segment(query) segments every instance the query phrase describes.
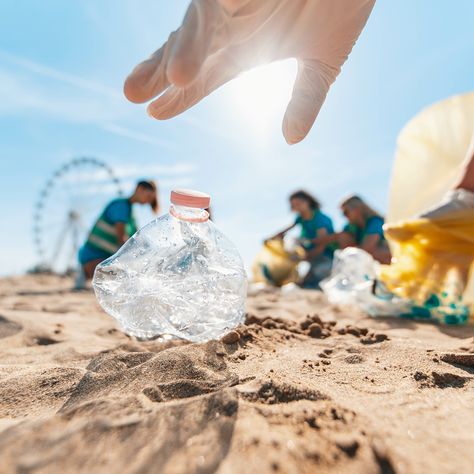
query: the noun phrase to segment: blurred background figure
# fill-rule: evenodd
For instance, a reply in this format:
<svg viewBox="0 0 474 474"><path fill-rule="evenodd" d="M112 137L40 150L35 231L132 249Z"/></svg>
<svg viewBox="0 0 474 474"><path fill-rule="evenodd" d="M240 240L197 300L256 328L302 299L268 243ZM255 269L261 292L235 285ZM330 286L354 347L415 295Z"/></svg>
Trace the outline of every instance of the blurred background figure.
<svg viewBox="0 0 474 474"><path fill-rule="evenodd" d="M360 197L356 195L352 195L341 203L340 207L343 214L346 218L348 222L340 233L329 233L325 235L318 236L313 242L316 246L333 245L337 248L343 249L349 247L356 247L366 251L376 260L384 264L390 263L391 255L389 247L384 235L383 227L384 223L384 218L371 207Z"/></svg>
<svg viewBox="0 0 474 474"><path fill-rule="evenodd" d="M159 211L158 191L155 182L151 181L141 181L137 183L134 193L128 198L117 198L110 202L105 208L102 213L93 226L85 243L79 251L79 261L82 267L83 273L76 283L76 287L79 288L83 286L84 280L88 280L92 278L97 265L115 253L137 230L135 219L133 213L133 204L149 205L155 214Z"/></svg>
<svg viewBox="0 0 474 474"><path fill-rule="evenodd" d="M281 239L292 229L296 227L300 227L300 234L298 242L304 249L304 260L309 262L310 266L309 270L300 285L305 288L319 288L319 282L328 276L331 270L333 254L335 246L331 243L326 243L318 241L319 238L334 234L333 224L331 219L321 211L321 207L319 201L309 193L303 190L300 190L293 193L289 198L291 209L297 216L293 224L276 234L268 240Z"/></svg>
<svg viewBox="0 0 474 474"><path fill-rule="evenodd" d="M375 259L381 263L387 264L390 263L391 257L389 247L385 238L383 228L384 222L384 218L370 206L359 196L354 195L342 201L341 206L342 212L349 222L344 228L343 232L339 234L339 247L344 248L351 246L359 248L366 251Z"/></svg>

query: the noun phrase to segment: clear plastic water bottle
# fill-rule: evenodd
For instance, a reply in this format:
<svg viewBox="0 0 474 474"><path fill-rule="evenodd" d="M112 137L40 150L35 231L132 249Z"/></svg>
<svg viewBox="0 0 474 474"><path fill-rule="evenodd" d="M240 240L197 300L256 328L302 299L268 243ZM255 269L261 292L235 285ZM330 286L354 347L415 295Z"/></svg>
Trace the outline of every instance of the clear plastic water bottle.
<svg viewBox="0 0 474 474"><path fill-rule="evenodd" d="M146 225L124 244L117 253L103 262L96 268L93 285L99 303L107 313L116 318L126 333L141 338L153 338L159 336L172 336L196 342L202 342L220 337L243 321L245 312L246 286L246 276L242 260L236 248L212 223L206 210L210 204L210 197L206 194L189 190L173 190L171 194L170 212Z"/></svg>

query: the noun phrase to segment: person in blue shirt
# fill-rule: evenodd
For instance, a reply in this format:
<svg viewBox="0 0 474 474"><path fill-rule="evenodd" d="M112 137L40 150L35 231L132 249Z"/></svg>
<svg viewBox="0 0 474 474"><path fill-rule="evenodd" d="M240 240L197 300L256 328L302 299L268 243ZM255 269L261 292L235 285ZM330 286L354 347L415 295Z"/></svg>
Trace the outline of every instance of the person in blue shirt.
<svg viewBox="0 0 474 474"><path fill-rule="evenodd" d="M320 204L317 199L304 190L300 190L293 193L289 198L291 209L297 216L293 224L276 234L270 239L282 239L286 233L295 227L300 227L300 235L299 242L305 251L305 260L310 263L310 268L307 274L301 283L302 288L314 288L319 289L319 283L330 274L332 264L333 254L335 246L331 243L318 243L317 239L325 236L334 234L334 230L332 220L320 210Z"/></svg>
<svg viewBox="0 0 474 474"><path fill-rule="evenodd" d="M389 247L384 235L383 227L385 219L374 210L359 196L353 195L346 199L341 204L341 210L349 222L344 228L339 243L342 248L353 246L360 248L372 255L374 259L384 264L389 264L391 259L391 255Z"/></svg>
<svg viewBox="0 0 474 474"><path fill-rule="evenodd" d="M86 279L91 279L97 265L115 253L137 230L135 221L132 210L132 205L136 203L141 204L149 204L155 214L159 209L156 184L152 181L139 181L133 194L128 198L121 198L115 199L107 205L100 216L95 223L90 232L85 243L81 248L78 256L84 275Z"/></svg>
<svg viewBox="0 0 474 474"><path fill-rule="evenodd" d="M384 264L389 264L391 259L391 253L383 232L384 218L373 209L360 197L356 195L352 195L341 203L341 210L348 222L344 227L342 231L329 236L325 236L317 240L317 244L324 244L337 243L338 248L357 247L362 249L371 254L374 259Z"/></svg>

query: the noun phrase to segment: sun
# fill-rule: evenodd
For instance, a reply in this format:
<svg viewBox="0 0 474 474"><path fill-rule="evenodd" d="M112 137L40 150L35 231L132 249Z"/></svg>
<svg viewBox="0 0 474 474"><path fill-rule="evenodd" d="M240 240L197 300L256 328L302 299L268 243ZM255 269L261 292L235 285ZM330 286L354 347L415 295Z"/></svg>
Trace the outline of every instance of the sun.
<svg viewBox="0 0 474 474"><path fill-rule="evenodd" d="M263 139L275 133L280 133L281 123L287 105L291 97L292 89L296 74L296 60L286 60L259 67L242 74L230 84L227 90L227 100L226 107L231 107L229 113L238 123L240 128L245 129L245 134L252 134Z"/></svg>

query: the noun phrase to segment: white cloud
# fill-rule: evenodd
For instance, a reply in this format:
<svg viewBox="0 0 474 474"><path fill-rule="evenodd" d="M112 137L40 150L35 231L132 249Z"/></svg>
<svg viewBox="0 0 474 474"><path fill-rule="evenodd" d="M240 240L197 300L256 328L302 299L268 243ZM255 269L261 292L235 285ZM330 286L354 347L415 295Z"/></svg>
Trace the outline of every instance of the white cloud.
<svg viewBox="0 0 474 474"><path fill-rule="evenodd" d="M0 59L4 64L0 71L0 114L13 116L32 117L44 116L75 123L80 122L91 123L110 133L134 140L158 146L164 148L175 150L176 146L170 141L146 134L115 123L119 119L125 119L127 115L124 97L117 90L88 79L61 71L27 59L4 52L0 50Z"/></svg>
<svg viewBox="0 0 474 474"><path fill-rule="evenodd" d="M162 164L128 164L116 165L112 167L113 175L121 180L129 178L137 178L147 176L155 176L162 177L161 182L167 177L171 180L189 175L196 170L196 165L191 163L182 162L168 165ZM94 183L98 185L105 183L110 182L110 176L106 170L100 168L94 169L85 169L78 168L76 172L73 168L69 173L62 173L59 179L63 184L68 184Z"/></svg>
<svg viewBox="0 0 474 474"><path fill-rule="evenodd" d="M109 101L105 102L96 98L76 93L70 94L59 93L50 87L45 87L38 82L20 73L0 69L0 114L12 116L30 116L35 117L39 115L56 118L70 122L88 122L99 123L104 120L110 120L117 117L119 113L118 107Z"/></svg>
<svg viewBox="0 0 474 474"><path fill-rule="evenodd" d="M65 73L61 71L13 54L0 50L0 59L5 61L31 73L38 75L67 84L79 89L90 91L103 96L107 96L114 99L121 99L122 97L121 93L114 89L93 81L71 74Z"/></svg>
<svg viewBox="0 0 474 474"><path fill-rule="evenodd" d="M157 164L141 164L119 165L114 167L114 173L119 177L125 177L149 175L172 176L182 175L194 172L196 169L196 164L188 163L183 162L169 165Z"/></svg>
<svg viewBox="0 0 474 474"><path fill-rule="evenodd" d="M155 145L172 150L176 150L176 146L173 143L166 140L154 137L144 133L132 130L128 128L111 123L101 124L102 128L107 131L114 134L135 140Z"/></svg>

